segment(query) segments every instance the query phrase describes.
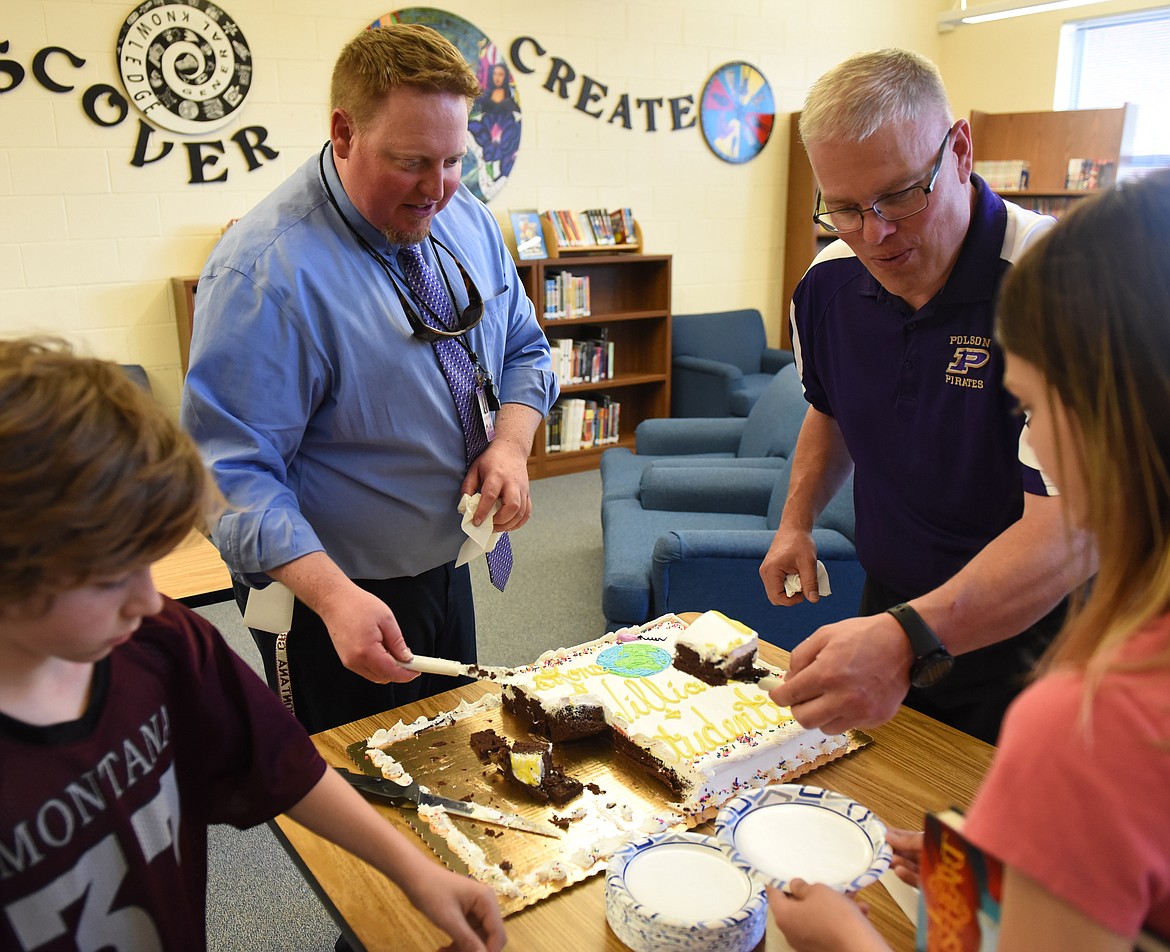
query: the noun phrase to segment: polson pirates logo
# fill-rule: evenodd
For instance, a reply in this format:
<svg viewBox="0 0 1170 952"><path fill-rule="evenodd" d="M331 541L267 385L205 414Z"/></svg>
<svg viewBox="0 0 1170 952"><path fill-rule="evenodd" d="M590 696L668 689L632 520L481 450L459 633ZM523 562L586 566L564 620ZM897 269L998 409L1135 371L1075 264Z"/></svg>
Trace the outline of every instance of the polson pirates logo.
<svg viewBox="0 0 1170 952"><path fill-rule="evenodd" d="M125 19L117 43L118 68L130 100L156 126L183 134L199 133L225 123L246 98L252 79L252 54L238 25L221 9L207 0L172 2L168 0L145 0Z"/></svg>

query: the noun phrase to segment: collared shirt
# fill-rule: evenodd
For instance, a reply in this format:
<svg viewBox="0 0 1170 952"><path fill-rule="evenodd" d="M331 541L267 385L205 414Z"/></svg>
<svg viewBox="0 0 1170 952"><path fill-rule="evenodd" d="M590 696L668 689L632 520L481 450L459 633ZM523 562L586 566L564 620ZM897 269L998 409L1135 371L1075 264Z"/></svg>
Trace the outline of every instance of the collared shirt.
<svg viewBox="0 0 1170 952"><path fill-rule="evenodd" d="M834 242L819 255L793 294L793 344L807 399L814 408L835 418L855 466L856 544L861 565L879 582L910 597L932 590L958 572L976 553L1022 515L1023 491L1048 494L1040 472L1025 462L1021 447L1021 421L1014 398L1003 386L1003 353L993 339L994 301L1003 275L1024 250L1054 222L1003 201L975 176L977 196L970 226L954 268L940 292L918 312L886 291L842 241Z"/></svg>
<svg viewBox="0 0 1170 952"><path fill-rule="evenodd" d="M399 276L395 247L364 219L347 198L329 152L311 159L223 236L209 258L198 283L190 363L180 413L233 509L221 519L213 537L233 574L255 585L267 582L267 570L323 549L351 579L413 576L455 558L463 539L457 507L466 470L464 438L451 393L431 345L414 337L398 297L383 269L359 244L327 197L321 170L343 214ZM546 415L559 391L547 343L495 222L484 205L462 187L433 222L432 232L464 265L486 302L483 319L466 338L497 384L501 403L525 404ZM446 269L457 312L467 306L467 293L456 267L443 252L437 262L426 241L421 245L430 266Z"/></svg>

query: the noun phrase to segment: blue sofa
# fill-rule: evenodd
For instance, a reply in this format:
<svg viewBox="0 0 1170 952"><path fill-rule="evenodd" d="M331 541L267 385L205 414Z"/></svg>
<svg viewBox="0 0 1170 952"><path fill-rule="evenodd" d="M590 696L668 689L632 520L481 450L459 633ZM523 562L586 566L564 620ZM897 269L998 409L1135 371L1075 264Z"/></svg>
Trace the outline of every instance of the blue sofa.
<svg viewBox="0 0 1170 952"><path fill-rule="evenodd" d="M621 447L602 454L602 520L604 547L603 608L609 629L644 623L664 613L716 609L754 628L765 640L789 650L819 626L856 615L865 575L855 557L852 482L847 483L818 518L813 534L834 593L817 603L777 608L766 599L758 570L774 535L787 493L791 456L805 408L794 366L780 372L746 420L649 420L638 426L636 454Z"/></svg>
<svg viewBox="0 0 1170 952"><path fill-rule="evenodd" d="M767 346L763 320L759 311L753 308L718 312L674 315L672 319L672 362L671 417L745 417L777 371L794 360L791 352Z"/></svg>

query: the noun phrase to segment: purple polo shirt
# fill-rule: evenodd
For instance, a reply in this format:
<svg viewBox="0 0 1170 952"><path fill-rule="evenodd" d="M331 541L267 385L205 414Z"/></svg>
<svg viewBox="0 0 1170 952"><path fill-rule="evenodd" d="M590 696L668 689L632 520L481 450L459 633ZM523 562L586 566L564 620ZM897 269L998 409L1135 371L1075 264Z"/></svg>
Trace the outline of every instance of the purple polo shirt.
<svg viewBox="0 0 1170 952"><path fill-rule="evenodd" d="M793 344L807 399L816 409L835 418L855 466L856 544L860 563L875 580L910 598L935 588L955 574L990 541L1021 516L1024 491L1047 494L1040 472L1020 461L1021 417L1015 412L1016 402L1003 386L1003 354L993 339L994 301L1001 279L1023 250L1053 224L1053 220L1005 202L976 177L977 195L971 225L955 266L943 289L918 312L882 288L841 240L820 253L793 294Z"/></svg>

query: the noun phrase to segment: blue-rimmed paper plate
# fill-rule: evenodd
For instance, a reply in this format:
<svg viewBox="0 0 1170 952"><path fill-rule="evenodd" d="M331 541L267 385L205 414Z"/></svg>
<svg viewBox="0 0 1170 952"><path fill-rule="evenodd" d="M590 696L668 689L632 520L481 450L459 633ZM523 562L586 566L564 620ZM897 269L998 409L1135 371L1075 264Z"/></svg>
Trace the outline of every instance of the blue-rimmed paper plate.
<svg viewBox="0 0 1170 952"><path fill-rule="evenodd" d="M766 930L767 903L762 887L730 862L713 837L684 832L654 834L628 843L609 858L606 881L606 918L614 934L636 952L657 952L661 950L703 950L707 952L749 952L758 945Z"/></svg>
<svg viewBox="0 0 1170 952"><path fill-rule="evenodd" d="M868 808L832 791L806 785L790 784L767 786L733 798L720 809L716 819L716 839L733 864L761 882L784 890L793 878L827 885L840 892L854 892L878 879L889 866L892 856L884 825Z"/></svg>

